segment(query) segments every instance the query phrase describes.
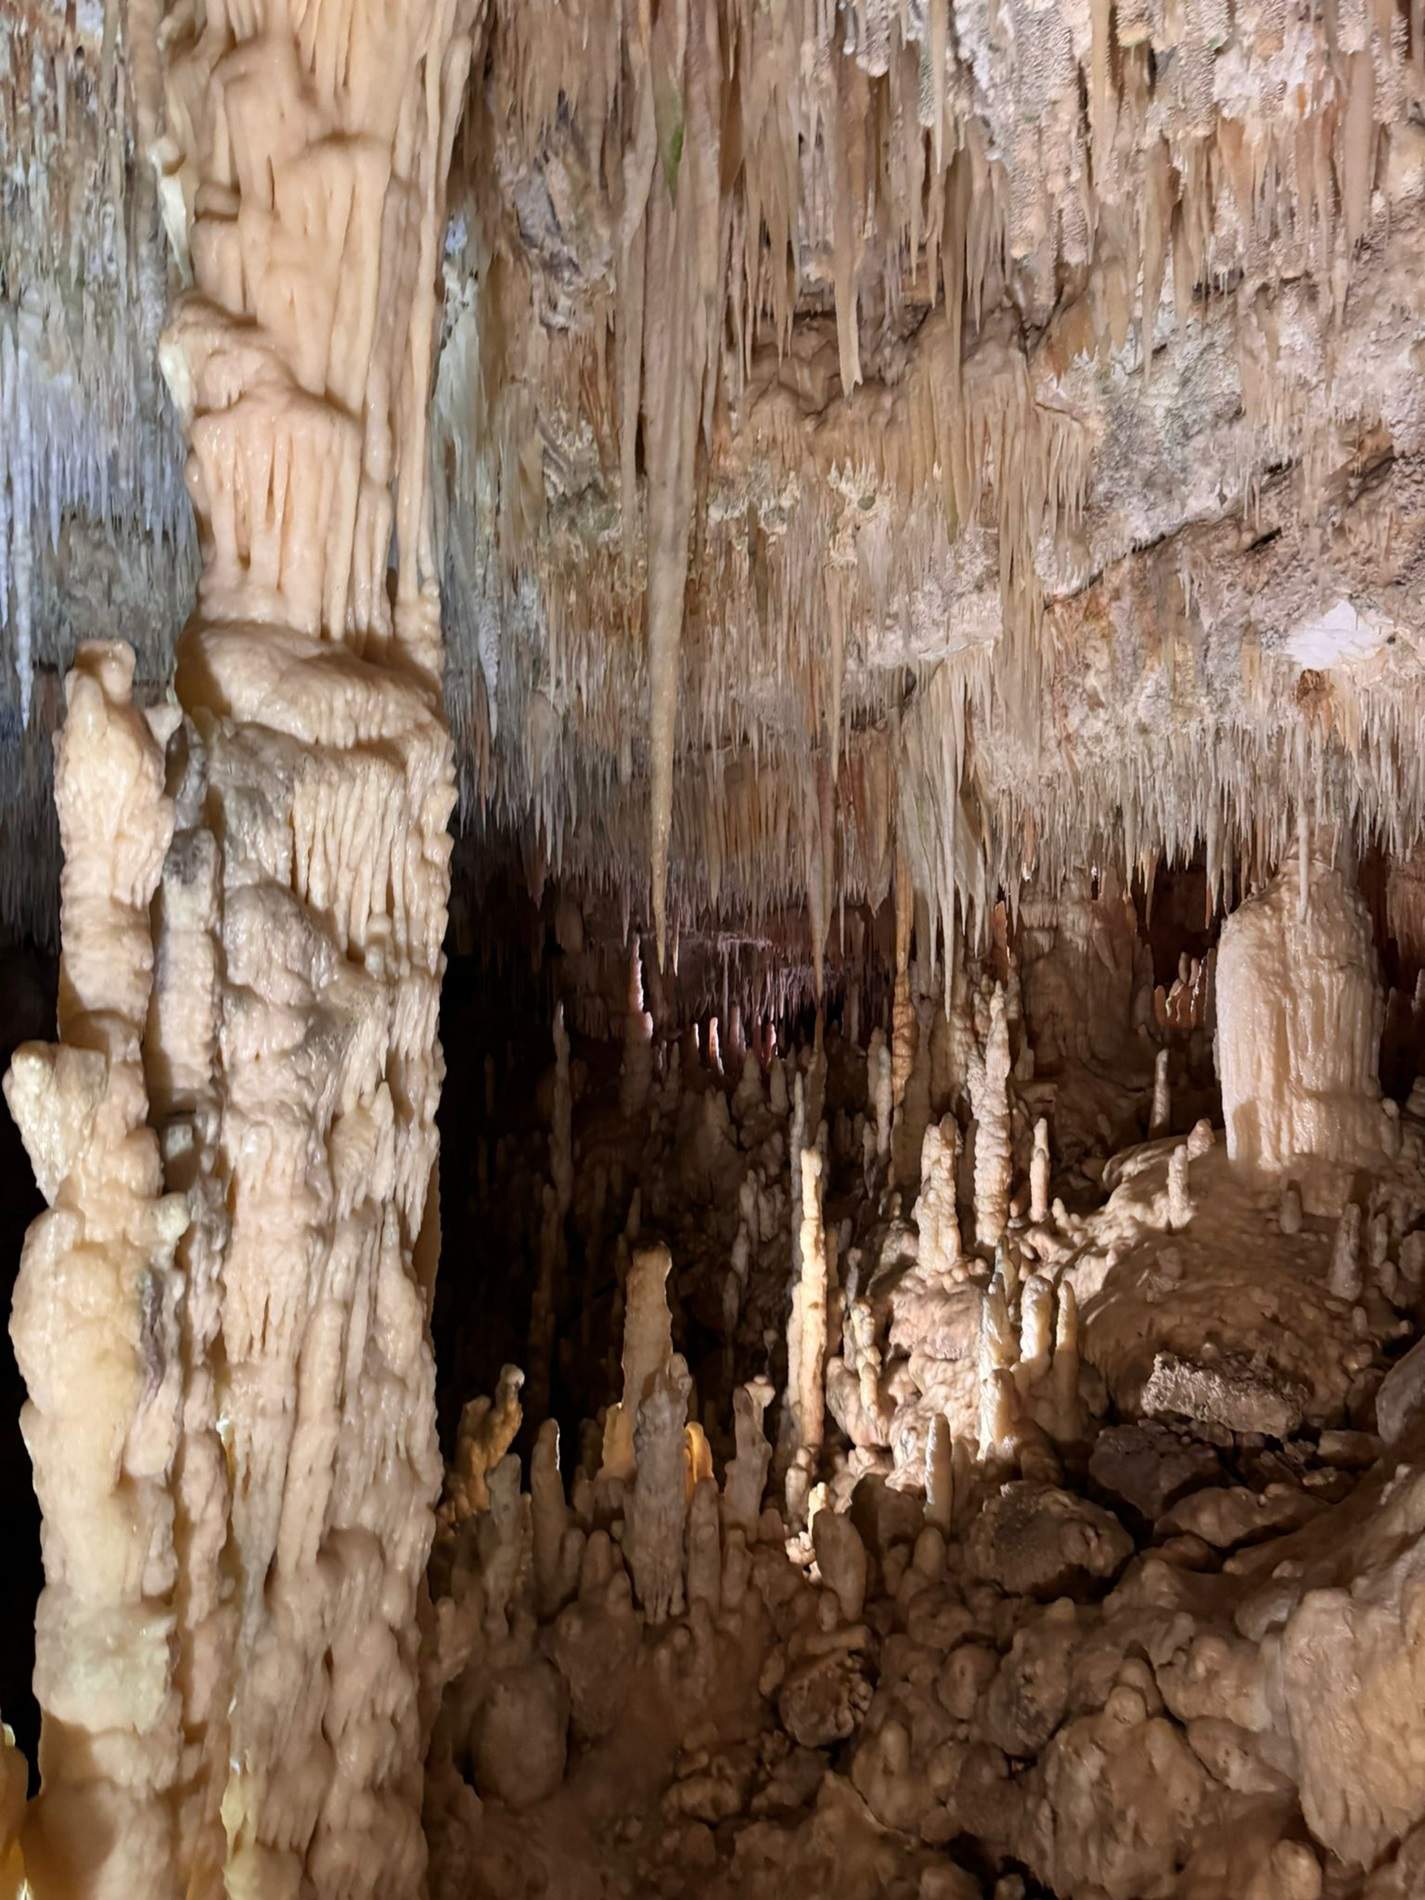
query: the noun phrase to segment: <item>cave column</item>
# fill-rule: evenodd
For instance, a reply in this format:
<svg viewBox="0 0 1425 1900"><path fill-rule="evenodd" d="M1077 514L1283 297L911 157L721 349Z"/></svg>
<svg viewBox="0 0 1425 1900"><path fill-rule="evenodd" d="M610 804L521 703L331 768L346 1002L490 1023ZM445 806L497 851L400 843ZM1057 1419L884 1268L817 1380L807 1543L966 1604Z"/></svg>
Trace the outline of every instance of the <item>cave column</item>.
<svg viewBox="0 0 1425 1900"><path fill-rule="evenodd" d="M416 1606L440 1479L427 1318L438 1237L435 1112L444 1068L436 1038L455 775L440 702L440 612L427 495L427 426L446 175L469 63L473 0L317 0L303 8L272 0L256 7L210 7L195 38L176 31L165 45L168 125L178 151L195 288L174 310L163 358L191 440L189 479L205 550L198 611L179 648L178 689L202 772L204 817L222 849L216 918L226 984L218 1043L219 1155L230 1211L216 1398L232 1480L227 1549L244 1664L231 1681L222 1814L229 1892L414 1894L424 1869Z"/></svg>
<svg viewBox="0 0 1425 1900"><path fill-rule="evenodd" d="M96 1044L91 1010L61 1012L65 1043L98 1056L97 1102L121 1097L135 1211L114 1233L107 1159L124 1130L82 1126L94 1158L72 1187L83 1242L102 1259L135 1394L114 1384L107 1483L135 1457L157 1497L141 1558L86 1580L89 1620L109 1616L114 1696L96 1694L94 1647L77 1617L58 1619L38 1675L47 1781L31 1832L40 1841L48 1807L85 1870L35 1893L171 1896L415 1896L425 1873L417 1608L440 1479L428 1319L438 1240L435 1112L444 1068L436 1034L455 789L451 741L442 715L440 610L427 487L427 425L447 176L479 0L212 0L159 26L166 129L156 148L166 223L192 276L164 335L162 364L191 448L187 473L204 555L196 612L178 647L179 732L124 778L104 733L144 734L111 660L81 661L59 791L102 808L147 785L154 852L123 888L124 917L70 887L62 920L68 970L106 958L126 992ZM51 1407L33 1444L52 1603L74 1576L56 1529L76 1502L60 1495L88 1440ZM15 1337L41 1411L53 1397L36 1357L44 1314L19 1311ZM110 1347L103 1329L70 1340L66 1379L82 1390L86 1352L97 1376Z"/></svg>

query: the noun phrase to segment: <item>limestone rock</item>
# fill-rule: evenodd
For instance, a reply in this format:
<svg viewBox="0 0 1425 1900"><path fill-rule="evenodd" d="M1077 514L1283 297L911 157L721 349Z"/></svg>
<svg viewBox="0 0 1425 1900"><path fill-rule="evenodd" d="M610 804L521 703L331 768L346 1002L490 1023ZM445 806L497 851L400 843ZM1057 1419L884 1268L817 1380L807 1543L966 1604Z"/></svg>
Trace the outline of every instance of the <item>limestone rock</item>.
<svg viewBox="0 0 1425 1900"><path fill-rule="evenodd" d="M1250 1732L1220 1718L1200 1717L1188 1723L1186 1732L1189 1746L1213 1778L1234 1792L1251 1795L1289 1792L1292 1785L1288 1778L1263 1760L1257 1740Z"/></svg>
<svg viewBox="0 0 1425 1900"><path fill-rule="evenodd" d="M968 1722L974 1717L980 1700L996 1677L1000 1659L995 1651L980 1643L963 1643L949 1653L937 1678L937 1694L950 1716L959 1721Z"/></svg>
<svg viewBox="0 0 1425 1900"><path fill-rule="evenodd" d="M639 1652L642 1621L632 1604L627 1579L621 1571L607 1591L611 1601L602 1605L581 1599L568 1605L559 1614L549 1633L549 1654L567 1685L573 1732L579 1741L594 1741L608 1734L616 1723L628 1697Z"/></svg>
<svg viewBox="0 0 1425 1900"><path fill-rule="evenodd" d="M1151 1522L1186 1492L1211 1483L1221 1475L1221 1465L1215 1450L1200 1440L1181 1436L1155 1421L1110 1426L1100 1433L1090 1458L1089 1473L1095 1484L1121 1500Z"/></svg>
<svg viewBox="0 0 1425 1900"><path fill-rule="evenodd" d="M1280 1682L1287 1723L1296 1749L1302 1811L1315 1838L1350 1865L1370 1866L1425 1818L1425 1647L1419 1640L1418 1621L1425 1592L1425 1473L1413 1469L1385 1490L1375 1515L1349 1533L1339 1550L1340 1580L1334 1587L1308 1589L1280 1632Z"/></svg>
<svg viewBox="0 0 1425 1900"><path fill-rule="evenodd" d="M1392 1445L1399 1441L1412 1421L1418 1417L1425 1402L1425 1338L1415 1344L1387 1373L1376 1394L1376 1417L1379 1434L1385 1444Z"/></svg>
<svg viewBox="0 0 1425 1900"><path fill-rule="evenodd" d="M1371 1875L1364 1888L1364 1900L1415 1900L1415 1896L1425 1892L1425 1827L1418 1827L1405 1838L1394 1856Z"/></svg>
<svg viewBox="0 0 1425 1900"><path fill-rule="evenodd" d="M1234 1354L1212 1361L1190 1361L1163 1351L1156 1356L1152 1373L1142 1392L1141 1406L1146 1415L1174 1413L1239 1432L1257 1432L1277 1438L1286 1438L1301 1424L1308 1393L1293 1381L1258 1367Z"/></svg>
<svg viewBox="0 0 1425 1900"><path fill-rule="evenodd" d="M1073 1604L1063 1601L1050 1606L1036 1620L1018 1632L989 1689L983 1716L984 1734L1010 1757L1033 1758L1046 1745L1065 1714L1069 1702L1076 1615Z"/></svg>
<svg viewBox="0 0 1425 1900"><path fill-rule="evenodd" d="M1029 1822L1020 1852L1056 1894L1101 1893L1109 1900L1142 1900L1146 1894L1169 1891L1170 1876L1182 1862L1206 1814L1209 1786L1205 1772L1173 1723L1149 1715L1137 1692L1119 1688L1101 1713L1071 1722L1054 1737L1031 1781Z"/></svg>
<svg viewBox="0 0 1425 1900"><path fill-rule="evenodd" d="M805 1659L791 1668L777 1694L777 1715L789 1735L801 1746L815 1749L848 1739L856 1730L871 1704L872 1686L864 1659L855 1653L841 1650Z"/></svg>
<svg viewBox="0 0 1425 1900"><path fill-rule="evenodd" d="M1261 1494L1242 1486L1203 1489L1183 1499L1159 1521L1159 1532L1196 1535L1215 1548L1226 1549L1302 1526L1327 1508L1322 1501L1292 1485L1272 1484Z"/></svg>
<svg viewBox="0 0 1425 1900"><path fill-rule="evenodd" d="M564 1777L569 1719L569 1694L560 1673L547 1662L535 1660L496 1675L477 1718L472 1748L477 1789L484 1796L497 1799L516 1810L532 1806L553 1793Z"/></svg>
<svg viewBox="0 0 1425 1900"><path fill-rule="evenodd" d="M1012 1595L1049 1596L1113 1576L1132 1552L1132 1540L1111 1512L1046 1483L1017 1482L1008 1484L986 1504L970 1530L966 1551L973 1574L996 1583Z"/></svg>

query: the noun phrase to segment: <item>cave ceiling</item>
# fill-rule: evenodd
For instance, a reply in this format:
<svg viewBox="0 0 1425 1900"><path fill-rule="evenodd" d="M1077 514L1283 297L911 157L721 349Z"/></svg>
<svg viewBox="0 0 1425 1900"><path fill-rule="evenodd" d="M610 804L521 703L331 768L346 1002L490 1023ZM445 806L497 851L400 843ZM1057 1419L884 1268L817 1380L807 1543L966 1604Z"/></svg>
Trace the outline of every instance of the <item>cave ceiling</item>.
<svg viewBox="0 0 1425 1900"><path fill-rule="evenodd" d="M448 671L468 862L514 853L535 890L560 878L663 934L804 907L821 942L838 906L883 900L898 838L935 916L974 927L1021 879L1115 859L1130 874L1203 849L1217 891L1278 856L1304 809L1408 856L1425 820L1420 720L1425 162L1421 10L1357 0L1326 6L1186 0L864 0L494 1L484 9L450 192L433 439ZM171 287L184 273L185 181L157 82L152 4L13 5L0 18L0 103L7 159L0 224L0 611L3 615L0 907L10 925L47 935L54 898L48 748L76 640L103 632L133 642L145 691L164 693L198 558L160 332Z"/></svg>

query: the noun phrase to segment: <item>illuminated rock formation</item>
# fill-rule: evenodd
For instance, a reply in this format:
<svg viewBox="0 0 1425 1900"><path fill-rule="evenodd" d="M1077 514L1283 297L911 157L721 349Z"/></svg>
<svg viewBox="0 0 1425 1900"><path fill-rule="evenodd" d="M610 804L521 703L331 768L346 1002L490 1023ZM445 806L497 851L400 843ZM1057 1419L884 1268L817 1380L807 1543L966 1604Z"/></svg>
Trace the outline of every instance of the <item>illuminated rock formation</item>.
<svg viewBox="0 0 1425 1900"><path fill-rule="evenodd" d="M1355 1167L1380 1161L1385 1135L1377 1072L1383 1005L1368 915L1337 865L1305 847L1289 857L1265 892L1241 905L1225 923L1217 963L1217 1055L1229 1155L1248 1178L1267 1180L1292 1173L1301 1181L1309 1207L1340 1205L1342 1182Z"/></svg>
<svg viewBox="0 0 1425 1900"><path fill-rule="evenodd" d="M37 1681L46 1712L45 1790L26 1837L38 1892L415 1894L426 1858L419 1822L423 1737L415 1613L439 1481L427 1322L438 1241L434 1112L442 1074L436 1029L455 782L439 701L440 633L425 455L445 177L470 54L468 24L453 6L295 15L280 7L173 16L162 27L165 135L157 148L166 214L194 283L174 308L162 361L191 446L188 477L204 550L197 611L180 645L168 797L161 751L127 701L127 667L111 654L85 657L76 675L59 796L75 802L64 927L69 988L46 1118L71 1134L35 1147L42 1175L70 1181L87 1257L103 1267L121 1356L99 1334L70 1334L67 1386L87 1422L33 1438L51 1581ZM42 1349L52 1317L22 1304L14 1326L40 1419L55 1409ZM105 1458L79 1458L95 1496L76 1484L80 1436L99 1429L111 1447ZM119 1541L98 1526L118 1509L126 1526Z"/></svg>
<svg viewBox="0 0 1425 1900"><path fill-rule="evenodd" d="M5 1086L48 1208L28 1233L11 1320L17 1356L30 1395L22 1421L46 1524L46 1585L36 1613L36 1695L46 1717L40 1752L45 1786L24 1830L24 1866L37 1891L121 1895L150 1880L176 1891L188 1862L208 1862L217 1804L183 1805L192 1833L176 1840L172 1812L185 1779L183 1670L212 1665L207 1654L181 1651L200 1633L175 1626L179 1566L172 1475L185 1419L175 1249L189 1221L183 1196L165 1193L159 1143L149 1124L142 1045L155 968L148 913L173 833L174 806L164 793L162 746L130 699L132 656L122 648L86 647L68 681L66 725L56 753L56 786L65 855L58 1047L22 1047ZM208 1507L224 1511L227 1486L221 1474ZM201 1714L212 1713L200 1683L191 1686Z"/></svg>
<svg viewBox="0 0 1425 1900"><path fill-rule="evenodd" d="M257 0L9 9L0 22L0 986L13 1106L47 1205L25 1248L13 1315L48 1568L36 1624L43 1794L27 1811L16 1752L0 1745L0 1894L475 1900L491 1895L995 1900L1404 1900L1425 1885L1420 1584L1425 1213L1425 686L1425 402L1425 24L1418 7L1306 9L731 0ZM64 938L56 1047L42 1033L56 890Z"/></svg>

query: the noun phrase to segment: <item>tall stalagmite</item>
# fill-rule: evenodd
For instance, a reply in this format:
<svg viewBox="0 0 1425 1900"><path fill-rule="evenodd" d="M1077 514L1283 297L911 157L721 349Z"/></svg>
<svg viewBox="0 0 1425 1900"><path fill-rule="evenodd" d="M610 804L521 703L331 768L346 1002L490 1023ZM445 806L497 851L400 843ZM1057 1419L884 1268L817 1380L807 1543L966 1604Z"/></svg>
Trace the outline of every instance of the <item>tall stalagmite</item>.
<svg viewBox="0 0 1425 1900"><path fill-rule="evenodd" d="M96 644L83 651L67 683L68 717L56 751L56 792L64 854L58 1047L22 1046L6 1079L6 1093L49 1208L27 1234L11 1320L16 1356L30 1394L21 1419L45 1521L45 1586L37 1609L35 1692L45 1716L40 1755L45 1788L22 1834L27 1873L37 1896L181 1893L175 1795L183 1771L180 1641L174 1627L176 1577L174 1471L183 1395L175 1308L182 1294L173 1251L188 1222L182 1199L164 1195L159 1146L149 1122L142 1042L155 964L148 915L173 830L173 804L164 796L162 747L131 701L133 658L126 648Z"/></svg>
<svg viewBox="0 0 1425 1900"><path fill-rule="evenodd" d="M1217 1056L1229 1156L1246 1177L1268 1179L1299 1167L1311 1207L1339 1207L1353 1169L1380 1159L1385 1133L1377 1066L1384 1006L1368 912L1358 893L1329 855L1302 844L1263 892L1241 905L1224 924L1216 968Z"/></svg>
<svg viewBox="0 0 1425 1900"><path fill-rule="evenodd" d="M35 1478L47 1508L48 1612L40 1617L45 1786L25 1846L37 1895L405 1896L422 1887L422 1721L416 1609L440 1478L427 1325L438 1239L435 1112L443 1069L436 1033L455 778L440 702L441 632L427 485L426 425L448 160L469 64L475 0L215 4L173 11L159 29L166 128L155 148L167 221L192 276L164 338L163 365L191 444L188 477L204 550L197 613L181 641L168 764L128 701L128 669L110 648L86 653L73 678L59 794L68 836L62 1048L17 1062L11 1093L56 1206L29 1242L33 1301L16 1308L16 1346L31 1382ZM47 1372L56 1322L85 1303L95 1319L69 1332L66 1389L87 1394L84 1419L66 1416ZM67 1132L60 1151L39 1121L57 1113Z"/></svg>

